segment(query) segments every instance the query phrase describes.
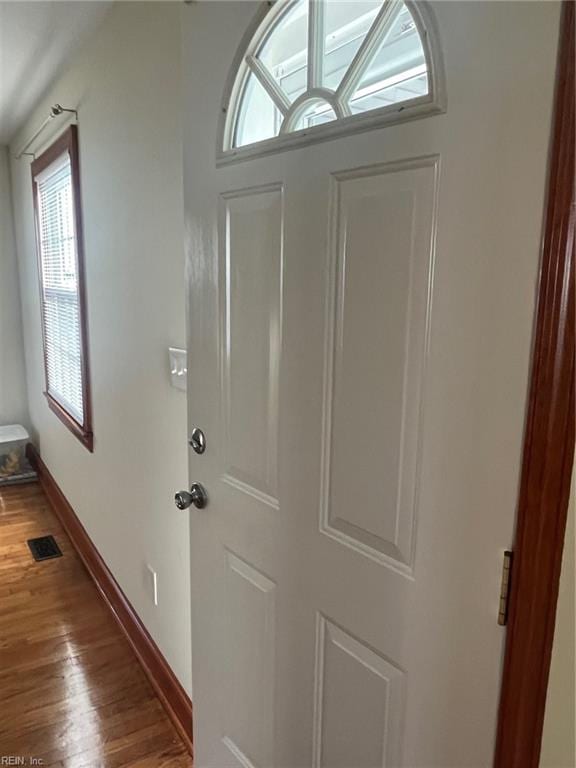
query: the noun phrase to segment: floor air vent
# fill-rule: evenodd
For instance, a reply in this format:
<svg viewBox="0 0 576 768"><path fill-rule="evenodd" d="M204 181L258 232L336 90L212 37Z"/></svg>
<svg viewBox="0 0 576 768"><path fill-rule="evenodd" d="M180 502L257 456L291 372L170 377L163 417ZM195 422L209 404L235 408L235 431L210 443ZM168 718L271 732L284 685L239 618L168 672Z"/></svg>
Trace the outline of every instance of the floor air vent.
<svg viewBox="0 0 576 768"><path fill-rule="evenodd" d="M53 536L50 535L29 540L27 542L33 556L36 561L41 561L54 558L61 557L62 553Z"/></svg>

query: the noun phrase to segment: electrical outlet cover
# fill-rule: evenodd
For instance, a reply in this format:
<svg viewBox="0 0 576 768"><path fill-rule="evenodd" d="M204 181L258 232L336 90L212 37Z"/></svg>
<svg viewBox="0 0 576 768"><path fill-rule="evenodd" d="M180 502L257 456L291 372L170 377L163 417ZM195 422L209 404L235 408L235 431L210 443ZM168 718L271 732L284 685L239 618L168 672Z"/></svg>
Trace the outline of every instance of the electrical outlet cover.
<svg viewBox="0 0 576 768"><path fill-rule="evenodd" d="M155 606L158 606L158 582L157 573L151 566L147 564L146 568L148 579L148 588L150 596Z"/></svg>

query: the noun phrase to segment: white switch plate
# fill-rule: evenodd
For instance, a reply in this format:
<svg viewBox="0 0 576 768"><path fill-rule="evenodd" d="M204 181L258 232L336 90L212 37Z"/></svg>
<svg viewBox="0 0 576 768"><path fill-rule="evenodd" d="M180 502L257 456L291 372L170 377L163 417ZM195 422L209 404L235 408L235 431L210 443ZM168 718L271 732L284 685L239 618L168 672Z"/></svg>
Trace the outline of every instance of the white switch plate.
<svg viewBox="0 0 576 768"><path fill-rule="evenodd" d="M172 386L185 392L187 388L187 351L184 349L169 347L169 361L171 381Z"/></svg>

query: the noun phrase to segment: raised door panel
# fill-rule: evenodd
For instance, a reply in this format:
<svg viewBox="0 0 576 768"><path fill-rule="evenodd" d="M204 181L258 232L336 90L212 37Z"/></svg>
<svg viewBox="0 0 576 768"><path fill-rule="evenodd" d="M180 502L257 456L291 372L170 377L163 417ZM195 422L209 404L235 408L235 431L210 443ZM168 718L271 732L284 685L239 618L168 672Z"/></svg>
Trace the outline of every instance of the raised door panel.
<svg viewBox="0 0 576 768"><path fill-rule="evenodd" d="M281 186L272 186L244 190L223 195L221 199L220 240L222 245L223 303L222 325L223 379L222 383L224 426L224 480L237 489L277 508L278 380L281 339L283 195Z"/></svg>
<svg viewBox="0 0 576 768"><path fill-rule="evenodd" d="M399 765L402 746L404 703L404 673L391 662L322 615L317 616L317 633L314 768L376 768Z"/></svg>
<svg viewBox="0 0 576 768"><path fill-rule="evenodd" d="M324 454L324 478L321 515L321 531L358 550L403 572L411 572L413 563L421 435L421 408L429 321L435 223L434 219L437 158L422 159L339 174L333 178L332 197L333 225L331 247L329 317L327 337Z"/></svg>
<svg viewBox="0 0 576 768"><path fill-rule="evenodd" d="M275 655L275 603L276 585L272 580L230 551L226 551L226 611L228 619L226 643L226 702L224 744L231 756L245 768L271 768L274 764L274 693Z"/></svg>

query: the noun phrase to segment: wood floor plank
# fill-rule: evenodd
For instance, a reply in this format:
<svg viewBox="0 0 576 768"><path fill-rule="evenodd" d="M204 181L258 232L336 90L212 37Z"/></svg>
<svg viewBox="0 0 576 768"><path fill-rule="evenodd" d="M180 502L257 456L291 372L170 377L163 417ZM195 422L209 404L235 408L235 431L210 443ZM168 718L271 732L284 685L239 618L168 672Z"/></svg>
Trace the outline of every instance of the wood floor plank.
<svg viewBox="0 0 576 768"><path fill-rule="evenodd" d="M136 658L70 543L38 484L0 488L0 758L14 756L40 759L46 768L191 768L192 760L144 674ZM63 558L35 563L27 545L27 539L53 534L63 553Z"/></svg>

